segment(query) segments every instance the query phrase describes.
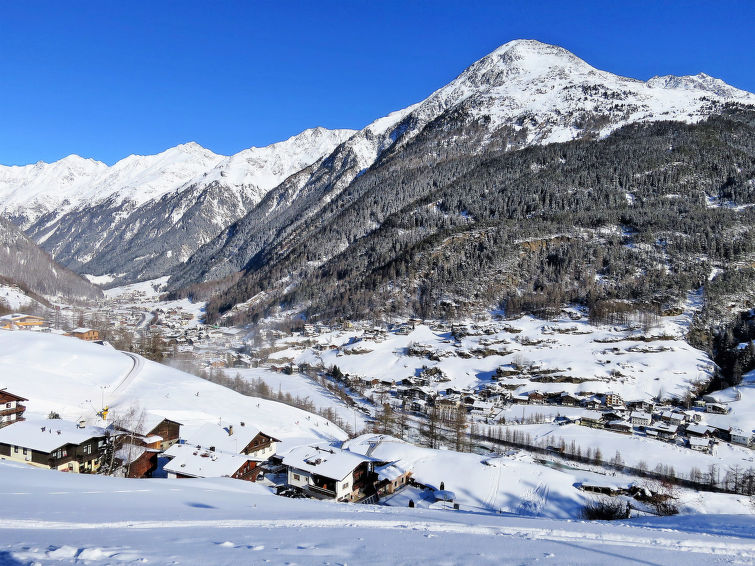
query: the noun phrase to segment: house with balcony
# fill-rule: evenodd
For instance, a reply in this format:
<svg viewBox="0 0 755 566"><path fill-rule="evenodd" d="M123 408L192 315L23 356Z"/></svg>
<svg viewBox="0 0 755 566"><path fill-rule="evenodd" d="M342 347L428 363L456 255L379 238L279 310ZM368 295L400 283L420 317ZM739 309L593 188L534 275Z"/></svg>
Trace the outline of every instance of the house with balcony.
<svg viewBox="0 0 755 566"><path fill-rule="evenodd" d="M77 473L93 473L99 469L101 456L107 444L106 431L100 427L90 426L83 426L79 423L57 419L41 419L39 420L25 420L0 429L0 459L22 462L38 467L56 469L62 471Z"/></svg>
<svg viewBox="0 0 755 566"><path fill-rule="evenodd" d="M257 467L260 460L252 456L222 452L192 444L174 444L163 454L171 460L163 467L169 478L200 478L227 477L247 481L255 481L259 471Z"/></svg>
<svg viewBox="0 0 755 566"><path fill-rule="evenodd" d="M242 421L234 423L224 424L209 423L193 431L187 432L184 437L187 444L198 444L202 446L214 448L216 451L251 456L260 461L266 460L275 454L279 440L263 432L252 424Z"/></svg>
<svg viewBox="0 0 755 566"><path fill-rule="evenodd" d="M0 428L7 426L20 421L24 420L23 414L26 408L23 404L27 399L12 393L3 388L0 391Z"/></svg>
<svg viewBox="0 0 755 566"><path fill-rule="evenodd" d="M372 458L325 444L319 445L296 447L283 457L282 463L287 469L287 484L311 497L319 499L329 499L346 502L357 502L375 494L375 485L377 478L374 469L376 461Z"/></svg>

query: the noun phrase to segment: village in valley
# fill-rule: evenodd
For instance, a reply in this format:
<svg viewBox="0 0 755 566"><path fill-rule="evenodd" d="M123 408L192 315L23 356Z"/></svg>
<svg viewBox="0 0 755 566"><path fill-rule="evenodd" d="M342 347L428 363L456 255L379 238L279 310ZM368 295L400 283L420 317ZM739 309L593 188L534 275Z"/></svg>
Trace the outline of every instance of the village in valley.
<svg viewBox="0 0 755 566"><path fill-rule="evenodd" d="M91 375L60 408L35 398L38 387L24 386L24 379L0 381L0 458L73 473L98 473L133 478L230 478L268 485L280 496L490 512L533 510L556 516L574 516L575 510L550 509L538 489L566 490L576 506L595 494L627 499L626 513L655 514L652 498L678 498L677 511L693 493L704 492L704 498L755 494L754 431L755 377L747 375L740 387L716 392L704 390L715 366L682 339L689 312L659 319L653 324L595 325L578 308L567 308L549 321L528 316L510 320L501 314L457 324L419 320L319 323L280 316L253 327L216 327L203 324L201 303L159 301L160 280L108 291L103 303L88 308L59 305L38 314L11 313L0 318L4 336L23 334L80 342L81 347L98 349L112 362L119 356L117 379ZM245 399L236 411L217 409L217 417L188 410L189 403L206 404L205 392L171 393L167 381L147 389L155 400L130 390L154 364L147 357L195 374L198 382ZM542 478L527 499L507 508L496 492L506 472L520 475L522 466ZM291 406L294 431L256 414L261 402ZM471 466L481 485L470 490L459 471ZM578 481L567 481L555 469L569 470Z"/></svg>

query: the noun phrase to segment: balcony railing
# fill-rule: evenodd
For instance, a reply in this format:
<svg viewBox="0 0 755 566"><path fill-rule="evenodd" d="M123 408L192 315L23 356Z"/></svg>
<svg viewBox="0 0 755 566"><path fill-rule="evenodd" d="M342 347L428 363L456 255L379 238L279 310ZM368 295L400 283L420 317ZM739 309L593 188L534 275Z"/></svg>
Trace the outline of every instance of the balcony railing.
<svg viewBox="0 0 755 566"><path fill-rule="evenodd" d="M4 416L16 413L20 413L25 411L26 407L24 405L18 404L13 408L4 408L0 409L0 416Z"/></svg>
<svg viewBox="0 0 755 566"><path fill-rule="evenodd" d="M306 488L316 494L322 495L328 497L335 497L336 494L335 491L327 489L314 485L308 485Z"/></svg>

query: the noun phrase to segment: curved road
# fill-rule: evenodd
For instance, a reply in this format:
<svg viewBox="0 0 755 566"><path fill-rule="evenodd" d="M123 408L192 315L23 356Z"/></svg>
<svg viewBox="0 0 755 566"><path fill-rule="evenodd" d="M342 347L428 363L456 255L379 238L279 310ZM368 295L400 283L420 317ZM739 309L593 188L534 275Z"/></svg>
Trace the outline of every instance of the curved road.
<svg viewBox="0 0 755 566"><path fill-rule="evenodd" d="M126 388L141 371L143 369L145 360L142 356L129 352L121 352L132 359L133 365L126 375L120 380L110 392L110 394L114 394L122 388Z"/></svg>

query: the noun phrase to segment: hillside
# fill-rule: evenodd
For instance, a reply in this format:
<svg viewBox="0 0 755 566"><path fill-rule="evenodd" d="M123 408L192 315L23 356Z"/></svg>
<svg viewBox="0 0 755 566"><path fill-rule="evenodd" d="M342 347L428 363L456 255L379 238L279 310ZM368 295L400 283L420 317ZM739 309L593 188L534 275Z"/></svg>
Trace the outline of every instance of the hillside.
<svg viewBox="0 0 755 566"><path fill-rule="evenodd" d="M752 96L707 76L654 78L644 83L597 70L561 48L524 40L508 43L481 60L423 102L376 121L338 147L322 163L292 177L271 192L248 214L225 230L175 270L169 284L179 294L207 297L226 287L209 305L209 320L264 291L265 295L240 321L255 319L282 303L313 315L363 317L383 311L422 316L453 316L505 304L516 312L575 300L591 306L603 300L628 299L651 311L671 307L707 279L713 268L738 268L748 262L753 144Z"/></svg>
<svg viewBox="0 0 755 566"><path fill-rule="evenodd" d="M11 223L1 218L0 220L0 284L5 284L4 288L11 287L16 289L1 293L8 298L2 302L6 302L9 307L16 308L34 301L46 302L46 298L67 300L74 302L102 297L102 292L99 288L72 271L61 266ZM19 293L28 297L19 296Z"/></svg>
<svg viewBox="0 0 755 566"><path fill-rule="evenodd" d="M347 436L334 425L322 418L282 404L246 396L172 368L117 351L109 347L60 336L25 332L5 332L0 337L0 385L29 399L27 411L28 416L42 417L53 411L70 420L87 419L94 422L103 405L109 406L113 415L124 414L133 408L140 412L174 420L183 424L182 434L194 430L207 423L216 423L220 420L227 423L249 422L277 438L343 439Z"/></svg>

